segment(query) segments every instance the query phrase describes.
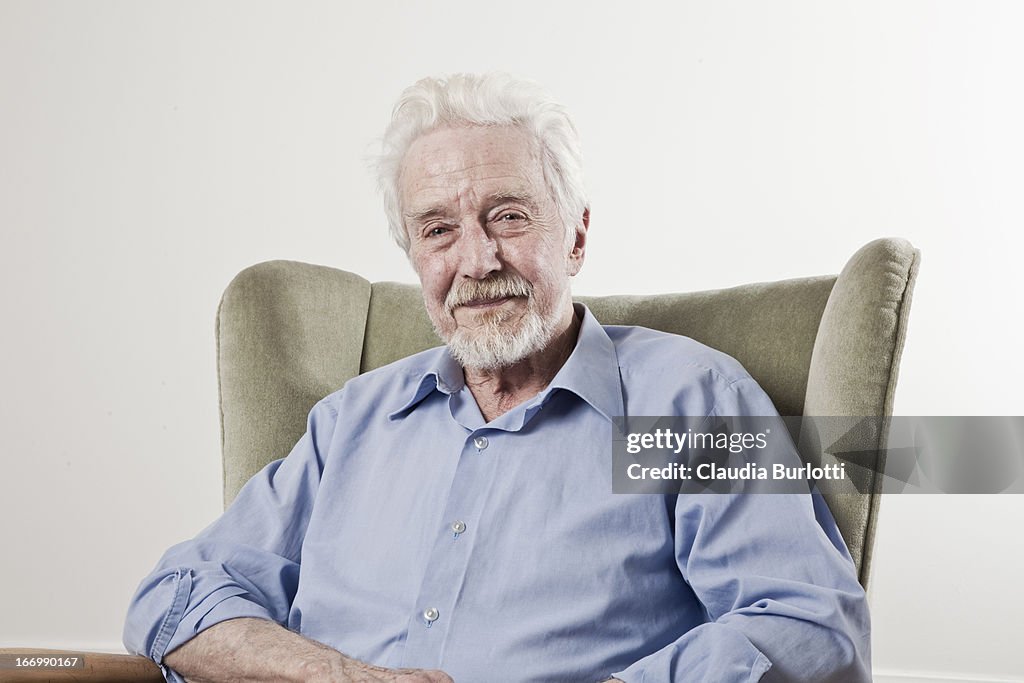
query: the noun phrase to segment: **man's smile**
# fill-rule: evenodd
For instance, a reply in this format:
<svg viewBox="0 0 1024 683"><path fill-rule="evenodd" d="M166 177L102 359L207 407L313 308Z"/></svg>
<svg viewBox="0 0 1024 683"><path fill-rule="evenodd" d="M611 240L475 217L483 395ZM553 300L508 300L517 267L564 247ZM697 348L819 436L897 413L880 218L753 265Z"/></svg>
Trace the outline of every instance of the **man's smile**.
<svg viewBox="0 0 1024 683"><path fill-rule="evenodd" d="M483 310L497 307L507 302L517 299L524 298L522 297L505 296L507 297L493 298L494 299L484 298L473 299L462 304L462 307L473 309Z"/></svg>

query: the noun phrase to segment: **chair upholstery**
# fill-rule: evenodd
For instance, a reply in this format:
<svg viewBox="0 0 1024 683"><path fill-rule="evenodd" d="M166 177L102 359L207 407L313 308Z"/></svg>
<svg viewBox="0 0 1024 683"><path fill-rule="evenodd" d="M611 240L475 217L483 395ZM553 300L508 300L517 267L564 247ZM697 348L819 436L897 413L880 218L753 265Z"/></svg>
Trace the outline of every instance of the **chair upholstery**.
<svg viewBox="0 0 1024 683"><path fill-rule="evenodd" d="M881 238L860 249L838 276L819 276L695 293L646 296L579 297L603 324L640 325L688 336L736 357L765 389L782 415L890 416L919 254L906 240ZM357 275L326 267L286 261L270 261L243 270L227 287L218 312L217 329L225 503L229 504L243 484L264 465L287 454L303 432L309 408L353 376L441 343L432 330L417 287L387 282L372 284ZM828 502L857 565L861 582L866 586L880 495L829 495ZM884 436L880 432L873 447L882 450Z"/></svg>

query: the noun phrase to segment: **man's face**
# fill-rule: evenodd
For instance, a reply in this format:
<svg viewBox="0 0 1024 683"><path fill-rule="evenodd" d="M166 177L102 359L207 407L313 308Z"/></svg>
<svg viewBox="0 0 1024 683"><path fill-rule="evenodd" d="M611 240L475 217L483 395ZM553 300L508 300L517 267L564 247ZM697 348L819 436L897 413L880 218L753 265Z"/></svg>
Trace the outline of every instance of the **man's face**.
<svg viewBox="0 0 1024 683"><path fill-rule="evenodd" d="M400 184L402 215L410 238L410 258L422 284L426 309L437 332L448 344L454 356L466 367L492 369L510 365L543 349L571 319L570 277L579 271L583 260L586 225L581 217L573 240L568 239L566 226L545 183L537 143L528 133L514 127L476 127L441 128L416 139L405 156Z"/></svg>

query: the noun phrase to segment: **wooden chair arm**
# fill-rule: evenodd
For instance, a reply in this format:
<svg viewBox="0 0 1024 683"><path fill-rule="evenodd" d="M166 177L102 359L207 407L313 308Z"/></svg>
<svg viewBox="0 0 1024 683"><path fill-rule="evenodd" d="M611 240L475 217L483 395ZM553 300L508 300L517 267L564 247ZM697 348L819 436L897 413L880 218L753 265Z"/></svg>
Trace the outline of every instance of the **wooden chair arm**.
<svg viewBox="0 0 1024 683"><path fill-rule="evenodd" d="M152 660L136 655L102 653L32 648L0 648L0 680L4 683L72 683L163 683L164 679L160 669ZM77 668L55 668L13 667L14 657L79 658L84 666Z"/></svg>

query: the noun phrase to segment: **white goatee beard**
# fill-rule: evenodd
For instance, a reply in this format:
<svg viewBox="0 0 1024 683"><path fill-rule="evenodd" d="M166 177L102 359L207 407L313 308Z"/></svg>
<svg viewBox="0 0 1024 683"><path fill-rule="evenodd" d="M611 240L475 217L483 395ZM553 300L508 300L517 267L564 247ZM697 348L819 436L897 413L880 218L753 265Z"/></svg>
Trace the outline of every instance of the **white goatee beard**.
<svg viewBox="0 0 1024 683"><path fill-rule="evenodd" d="M511 366L545 349L556 335L562 307L556 305L548 317L541 314L531 285L518 275L498 275L486 280L453 289L445 300L445 310L449 316L459 304L477 299L494 299L508 297L526 297L527 309L517 323L509 323L509 313L499 310L488 316L481 327L470 330L459 328L450 335L444 335L435 323L435 331L445 340L450 354L462 367L479 371L491 371Z"/></svg>

